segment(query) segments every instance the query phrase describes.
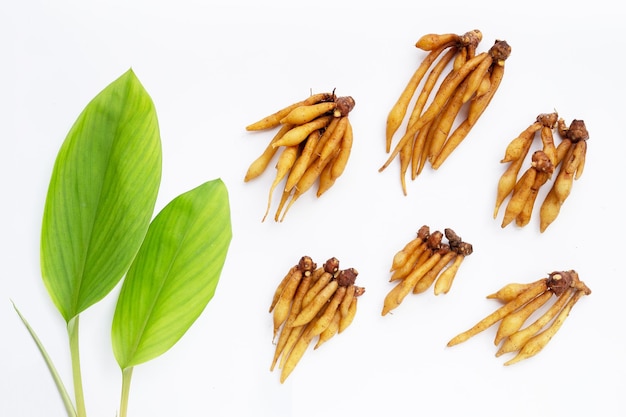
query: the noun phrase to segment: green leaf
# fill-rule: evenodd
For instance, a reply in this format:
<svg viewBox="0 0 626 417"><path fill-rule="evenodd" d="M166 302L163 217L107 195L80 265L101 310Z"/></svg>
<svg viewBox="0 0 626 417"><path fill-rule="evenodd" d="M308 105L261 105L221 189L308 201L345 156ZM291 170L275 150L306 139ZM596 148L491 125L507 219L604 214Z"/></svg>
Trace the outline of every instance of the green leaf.
<svg viewBox="0 0 626 417"><path fill-rule="evenodd" d="M150 226L145 240L128 272L121 289L112 324L112 340L115 357L122 370L150 360L167 351L180 339L202 312L213 296L225 261L232 235L228 195L226 187L220 178L206 183L175 198L156 216Z"/></svg>
<svg viewBox="0 0 626 417"><path fill-rule="evenodd" d="M144 237L153 214L161 176L161 141L154 104L132 70L128 70L96 96L83 110L69 132L59 151L53 170L45 205L41 239L41 264L44 283L54 303L67 322L108 294L126 272Z"/></svg>

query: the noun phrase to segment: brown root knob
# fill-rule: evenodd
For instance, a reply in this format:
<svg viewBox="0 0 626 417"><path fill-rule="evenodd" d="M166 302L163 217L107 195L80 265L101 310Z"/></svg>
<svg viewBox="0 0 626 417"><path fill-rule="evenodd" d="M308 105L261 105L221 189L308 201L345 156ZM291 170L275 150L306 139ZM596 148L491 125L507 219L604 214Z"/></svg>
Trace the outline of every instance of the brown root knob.
<svg viewBox="0 0 626 417"><path fill-rule="evenodd" d="M538 150L533 153L532 158L531 166L538 171L550 174L554 173L554 166L551 161L547 154L541 150Z"/></svg>
<svg viewBox="0 0 626 417"><path fill-rule="evenodd" d="M538 115L537 119L537 122L541 123L542 126L544 126L552 128L557 124L558 118L558 113L554 112L552 113L546 113Z"/></svg>
<svg viewBox="0 0 626 417"><path fill-rule="evenodd" d="M438 250L440 247L443 236L444 235L440 231L436 231L431 234L430 235L427 240L427 244L428 248L434 251Z"/></svg>
<svg viewBox="0 0 626 417"><path fill-rule="evenodd" d="M447 253L451 251L451 248L449 244L442 243L439 248L439 249L435 252L441 256L443 256Z"/></svg>
<svg viewBox="0 0 626 417"><path fill-rule="evenodd" d="M454 249L455 252L460 255L464 256L468 256L472 254L473 252L473 247L470 243L464 242L460 242Z"/></svg>
<svg viewBox="0 0 626 417"><path fill-rule="evenodd" d="M337 282L340 287L347 287L354 284L358 274L357 270L353 268L348 268L350 269L341 270L338 274L337 278Z"/></svg>
<svg viewBox="0 0 626 417"><path fill-rule="evenodd" d="M462 242L462 240L452 229L448 228L446 228L445 230L444 228L444 233L449 242L451 247L455 247L458 243Z"/></svg>
<svg viewBox="0 0 626 417"><path fill-rule="evenodd" d="M575 279L572 273L574 271L558 271L550 273L548 278L547 285L550 290L557 296L560 296L566 290L571 287Z"/></svg>
<svg viewBox="0 0 626 417"><path fill-rule="evenodd" d="M310 275L317 267L317 264L313 262L312 258L308 256L303 256L300 260L298 264L298 268L302 271L303 275L306 276Z"/></svg>
<svg viewBox="0 0 626 417"><path fill-rule="evenodd" d="M354 108L355 104L355 100L349 96L344 97L338 97L336 100L336 108L333 114L336 118L337 117L347 116L352 109Z"/></svg>
<svg viewBox="0 0 626 417"><path fill-rule="evenodd" d="M570 126L567 130L566 136L574 142L577 142L581 140L586 140L589 138L589 134L586 128L585 124L583 120L573 120L570 125Z"/></svg>
<svg viewBox="0 0 626 417"><path fill-rule="evenodd" d="M502 40L496 40L494 44L489 51L489 54L492 56L494 63L497 63L497 65L503 65L505 60L510 56L511 52L511 47L506 41Z"/></svg>
<svg viewBox="0 0 626 417"><path fill-rule="evenodd" d="M426 241L430 235L430 230L429 226L425 225L418 230L417 235L422 241Z"/></svg>
<svg viewBox="0 0 626 417"><path fill-rule="evenodd" d="M325 272L329 273L334 275L339 269L339 261L336 257L332 257L325 262L323 266Z"/></svg>
<svg viewBox="0 0 626 417"><path fill-rule="evenodd" d="M476 48L482 39L483 36L481 31L477 29L464 33L460 38L459 43L463 46L467 47L468 46Z"/></svg>

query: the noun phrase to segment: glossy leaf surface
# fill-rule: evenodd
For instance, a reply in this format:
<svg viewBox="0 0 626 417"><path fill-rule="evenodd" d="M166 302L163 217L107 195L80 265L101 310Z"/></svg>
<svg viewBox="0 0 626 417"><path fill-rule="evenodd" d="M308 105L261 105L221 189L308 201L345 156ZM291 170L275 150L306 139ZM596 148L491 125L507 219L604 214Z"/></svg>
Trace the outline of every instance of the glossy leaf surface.
<svg viewBox="0 0 626 417"><path fill-rule="evenodd" d="M41 259L43 280L52 299L64 318L68 321L107 295L128 269L144 237L153 214L161 177L161 144L157 118L153 102L133 72L129 70L99 93L84 109L70 130L57 155L45 204L41 241Z"/></svg>
<svg viewBox="0 0 626 417"><path fill-rule="evenodd" d="M225 261L232 235L228 194L224 184L219 178L205 183L175 198L156 216L150 226L144 242L123 283L118 300L112 326L113 351L120 367L126 369L155 358L170 349L185 333L202 312L213 296Z"/></svg>

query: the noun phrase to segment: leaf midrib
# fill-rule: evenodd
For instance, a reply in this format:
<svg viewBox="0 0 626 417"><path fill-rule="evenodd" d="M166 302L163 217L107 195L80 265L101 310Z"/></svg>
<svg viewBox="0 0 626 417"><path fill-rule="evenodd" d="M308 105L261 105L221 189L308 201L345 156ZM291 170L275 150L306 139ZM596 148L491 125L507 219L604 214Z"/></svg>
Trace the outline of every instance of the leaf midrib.
<svg viewBox="0 0 626 417"><path fill-rule="evenodd" d="M128 353L132 353L128 357L133 359L139 347L144 339L145 331L148 327L148 324L153 316L153 313L158 302L169 278L174 265L180 253L189 234L190 227L185 227L184 232L181 238L177 240L177 247L166 270L166 272L156 293L148 309L140 331L136 340L132 348Z"/></svg>
<svg viewBox="0 0 626 417"><path fill-rule="evenodd" d="M85 278L85 272L88 258L90 260L93 249L94 231L96 222L102 210L103 192L105 182L108 177L111 167L112 154L116 144L121 136L120 131L122 130L120 121L127 110L130 93L130 89L127 82L124 86L124 97L123 104L116 116L115 125L115 133L108 149L107 155L106 168L103 176L103 180L99 182L99 189L97 195L96 211L91 222L91 228L84 257L83 258L79 276L77 277L77 281L72 299L72 316L78 315L79 304L81 297L81 291Z"/></svg>

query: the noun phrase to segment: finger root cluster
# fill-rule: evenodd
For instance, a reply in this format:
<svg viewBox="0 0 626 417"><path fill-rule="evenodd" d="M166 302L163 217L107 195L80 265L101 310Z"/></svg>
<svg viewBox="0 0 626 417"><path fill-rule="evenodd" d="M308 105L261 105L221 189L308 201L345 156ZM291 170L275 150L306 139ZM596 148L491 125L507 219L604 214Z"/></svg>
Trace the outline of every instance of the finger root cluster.
<svg viewBox="0 0 626 417"><path fill-rule="evenodd" d="M513 222L520 227L526 226L530 221L540 189L552 180L552 186L545 196L539 210L540 222L540 230L542 234L557 217L563 204L569 195L574 181L582 175L586 156L588 133L583 120L573 120L569 127L563 119L555 112L539 115L536 120L517 137L510 142L501 163L508 163L508 167L501 176L498 183L494 216L497 217L499 209L506 198L510 195L500 227L504 228ZM530 165L520 176L520 171L532 147L533 142L538 135L541 139L541 147L532 153ZM554 129L562 139L557 146L554 140ZM558 174L553 178L554 171Z"/></svg>
<svg viewBox="0 0 626 417"><path fill-rule="evenodd" d="M469 243L464 241L451 228L446 228L443 233L438 231L431 232L429 226L425 225L419 229L416 237L410 241L399 251L394 255L390 269L391 275L390 282L396 282L395 287L385 297L382 313L383 316L399 306L409 293L417 294L423 292L434 285L434 295L445 294L450 290L454 279L464 259L473 253L473 246ZM443 240L445 235L447 243Z"/></svg>
<svg viewBox="0 0 626 417"><path fill-rule="evenodd" d="M449 347L463 342L492 326L499 323L494 343L498 348L495 356L500 356L511 352L514 356L503 364L511 365L536 355L545 347L561 327L574 306L582 296L589 295L592 291L580 280L576 271L572 270L551 272L548 277L532 282L523 284L515 283L508 284L487 297L501 302L502 306L466 331L459 334L448 342Z"/></svg>
<svg viewBox="0 0 626 417"><path fill-rule="evenodd" d="M276 366L281 369L280 382L284 382L292 372L311 344L315 341L314 349L318 348L324 343L350 326L356 314L358 298L366 291L363 287L355 285L358 272L355 268L339 269L339 259L332 257L319 267L307 256L303 256L299 263L291 268L276 288L270 309L274 317L274 327L275 351L270 370L274 370ZM290 283L293 283L293 290L289 291Z"/></svg>
<svg viewBox="0 0 626 417"><path fill-rule="evenodd" d="M353 139L352 127L348 117L355 105L355 100L351 96L338 97L333 93L320 93L312 95L306 99L287 106L264 118L245 127L249 131L255 131L280 128L261 155L251 163L244 178L245 183L261 175L266 169L277 153L279 154L276 164L276 174L269 193L267 207L263 220L267 217L271 204L274 189L280 184L284 184L282 196L274 217L274 221L282 221L293 203L317 183L317 198L326 192L343 173L350 156Z"/></svg>
<svg viewBox="0 0 626 417"><path fill-rule="evenodd" d="M379 170L383 170L398 156L400 164L400 177L403 193L407 194L406 177L410 167L412 181L420 174L427 163L437 170L466 137L489 104L498 89L504 75L504 63L511 53L511 46L505 40L496 40L487 52L476 53L483 34L477 29L461 35L451 34L427 34L418 40L415 47L429 52L416 70L388 115L386 129L386 152L391 154ZM407 127L392 151L391 147L395 135L404 122ZM412 102L412 110L408 112Z"/></svg>

